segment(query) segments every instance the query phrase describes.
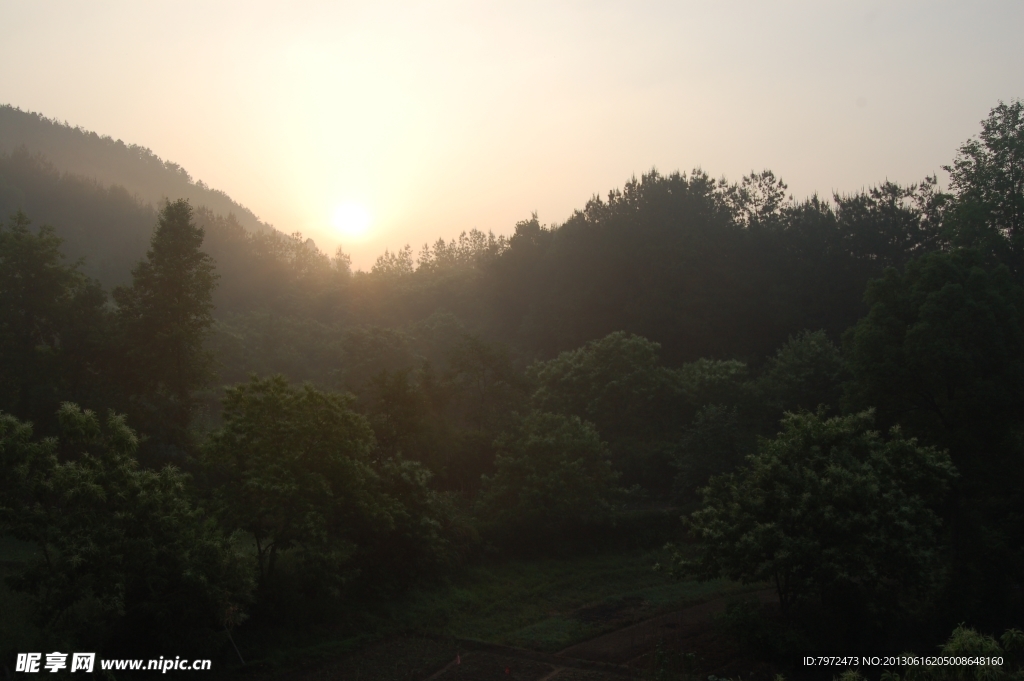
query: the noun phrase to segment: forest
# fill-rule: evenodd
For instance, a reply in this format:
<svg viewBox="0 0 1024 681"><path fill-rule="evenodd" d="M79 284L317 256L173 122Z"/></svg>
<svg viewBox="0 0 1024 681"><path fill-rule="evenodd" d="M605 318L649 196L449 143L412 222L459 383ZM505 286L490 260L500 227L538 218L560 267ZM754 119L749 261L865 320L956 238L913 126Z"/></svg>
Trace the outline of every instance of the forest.
<svg viewBox="0 0 1024 681"><path fill-rule="evenodd" d="M1024 200L1024 101L993 107L978 134L951 152L946 189L932 176L908 187L887 181L857 193L795 200L780 177L765 169L732 182L702 171L646 174L589 201L560 225L524 218L509 237L474 231L381 255L369 271L354 271L345 252L325 253L303 235L282 233L150 152L36 117L33 127L0 110L22 141L42 136L78 160L72 168L24 144L0 154L0 399L0 654L9 677L19 651L90 650L102 657L184 656L213 659L215 675L261 678L423 679L466 657L466 678L532 678L527 671L471 672L470 642L530 649L540 623L563 627L536 654L565 650L626 621L597 613L593 594L505 630L509 610L487 611L481 579L496 575L501 601L533 598L514 585L564 569L579 590L600 564L630 576L616 593L688 594L615 603L650 617L716 596L732 600L713 626L743 654L745 667L712 664L714 644L664 641L616 668L580 668L578 679L815 678L1024 679ZM970 672L935 665L813 669L800 661L814 655L938 654L1000 657ZM146 195L109 175L86 175L90 153L128 178L137 162L175 179ZM376 650L411 644L410 668L358 672ZM300 675L340 660L332 675Z"/></svg>

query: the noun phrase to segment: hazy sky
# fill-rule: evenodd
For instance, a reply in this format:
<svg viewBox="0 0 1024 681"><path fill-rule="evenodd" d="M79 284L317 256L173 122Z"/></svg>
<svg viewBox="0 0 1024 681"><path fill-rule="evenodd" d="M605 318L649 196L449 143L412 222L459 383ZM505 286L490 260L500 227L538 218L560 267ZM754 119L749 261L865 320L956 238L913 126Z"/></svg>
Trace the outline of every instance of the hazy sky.
<svg viewBox="0 0 1024 681"><path fill-rule="evenodd" d="M796 195L853 191L889 178L906 184L939 171L998 101L1024 97L1024 2L588 2L213 2L60 2L0 0L0 101L146 147L228 194L280 229L305 232L330 251L340 243L364 269L385 247L418 246L474 227L506 234L536 209L542 222L562 222L596 192L601 194L654 167L664 172L699 168L734 180L751 171L772 168ZM350 221L366 210L371 224L363 237L343 236L331 222L340 205Z"/></svg>

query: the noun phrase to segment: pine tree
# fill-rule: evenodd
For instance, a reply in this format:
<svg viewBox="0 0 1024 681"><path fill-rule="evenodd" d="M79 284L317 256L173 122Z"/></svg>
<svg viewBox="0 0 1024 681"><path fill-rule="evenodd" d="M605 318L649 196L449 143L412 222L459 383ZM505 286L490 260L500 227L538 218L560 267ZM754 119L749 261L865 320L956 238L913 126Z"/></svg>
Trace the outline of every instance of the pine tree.
<svg viewBox="0 0 1024 681"><path fill-rule="evenodd" d="M212 293L218 277L212 258L201 250L205 232L194 223L192 208L186 199L165 203L158 217L158 224L145 259L132 270L132 286L115 288L113 296L117 304L126 358L124 384L132 396L133 408L148 433L167 443L180 447L187 443L187 430L196 406L194 393L211 379L212 356L202 347L212 322Z"/></svg>

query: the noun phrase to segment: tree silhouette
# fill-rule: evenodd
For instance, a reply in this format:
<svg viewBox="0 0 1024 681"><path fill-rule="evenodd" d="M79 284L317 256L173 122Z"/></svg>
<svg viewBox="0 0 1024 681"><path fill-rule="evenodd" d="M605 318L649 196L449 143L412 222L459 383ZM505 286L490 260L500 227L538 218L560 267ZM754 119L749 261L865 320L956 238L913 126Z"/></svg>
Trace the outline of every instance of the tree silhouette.
<svg viewBox="0 0 1024 681"><path fill-rule="evenodd" d="M117 303L127 361L124 379L152 434L159 427L168 442L180 446L185 445L187 429L195 407L193 392L206 384L211 375L212 356L203 348L203 342L213 322L212 292L217 280L212 259L201 250L205 231L194 224L191 205L185 200L166 203L159 215L158 224L145 259L134 268L132 286L115 288L113 296Z"/></svg>

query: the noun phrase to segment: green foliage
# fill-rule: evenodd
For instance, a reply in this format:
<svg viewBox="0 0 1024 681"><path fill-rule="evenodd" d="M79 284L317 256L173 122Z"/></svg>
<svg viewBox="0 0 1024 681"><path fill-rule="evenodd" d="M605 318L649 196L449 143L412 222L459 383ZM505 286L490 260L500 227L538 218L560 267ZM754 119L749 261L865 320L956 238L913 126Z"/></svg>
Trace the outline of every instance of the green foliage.
<svg viewBox="0 0 1024 681"><path fill-rule="evenodd" d="M850 196L835 196L831 203L814 197L798 204L785 197L785 184L769 172L746 176L738 185L712 179L698 169L691 174L650 172L601 198L597 196L562 225L544 228L535 220L520 223L508 249L497 258L486 281L494 283L493 318L498 332L540 356L550 356L621 329L661 343L667 361L677 363L701 358L739 357L755 362L802 329L824 329L834 338L865 312L861 296L866 283L890 265L900 266L918 254L939 248L939 204L933 179L906 188L890 183Z"/></svg>
<svg viewBox="0 0 1024 681"><path fill-rule="evenodd" d="M705 485L711 476L732 470L754 449L757 423L752 417L751 400L755 395L750 388L746 364L738 361L701 359L684 365L675 372L680 398L676 422L683 426L671 454L675 473L673 488L675 498L684 503L692 503L698 495L697 490Z"/></svg>
<svg viewBox="0 0 1024 681"><path fill-rule="evenodd" d="M754 435L748 428L744 428L736 407L717 404L708 404L699 409L681 438L679 450L673 463L677 471L674 482L674 493L676 498L685 503L693 502L695 496L699 498L699 489L705 485L712 476L726 473L741 464L746 456L754 448Z"/></svg>
<svg viewBox="0 0 1024 681"><path fill-rule="evenodd" d="M66 264L60 250L61 241L48 226L32 232L29 218L19 210L6 227L0 226L0 408L21 418L35 420L41 424L52 424L52 415L62 398L92 396L102 362L101 342L106 319L102 309L106 298L98 285L81 274L77 264Z"/></svg>
<svg viewBox="0 0 1024 681"><path fill-rule="evenodd" d="M224 525L244 531L253 537L262 593L269 598L275 593L278 558L287 551L297 563L309 594L341 596L343 588L363 570L376 579L421 572L456 557L449 538L467 534L449 504L426 486L430 474L416 463L397 459L373 460L374 437L366 420L351 409L352 398L307 387L295 389L281 377L254 379L228 390L224 399L223 428L212 434L203 452L203 464Z"/></svg>
<svg viewBox="0 0 1024 681"><path fill-rule="evenodd" d="M488 342L477 336L465 333L448 351L448 380L457 395L460 420L470 426L481 430L494 431L507 424L512 411L525 401L524 384L520 371L514 366L508 348L501 344Z"/></svg>
<svg viewBox="0 0 1024 681"><path fill-rule="evenodd" d="M661 346L644 338L624 332L615 332L570 351L563 352L551 360L534 364L530 370L531 377L538 386L531 399L534 408L542 411L575 415L594 424L605 438L616 439L653 428L664 429L671 418L672 397L677 390L675 376L671 370L661 365L657 355Z"/></svg>
<svg viewBox="0 0 1024 681"><path fill-rule="evenodd" d="M937 191L937 177L929 176L920 183L906 187L887 181L864 192L846 196L835 196L836 216L844 250L859 255L858 260L872 261L872 269L882 267L902 267L910 260L924 253L941 248L947 241L941 234L941 212L948 197Z"/></svg>
<svg viewBox="0 0 1024 681"><path fill-rule="evenodd" d="M846 370L839 350L829 339L824 331L803 331L789 339L768 362L758 380L758 388L765 407L771 412L773 422L783 413L805 410L815 411L822 405L836 409L840 406Z"/></svg>
<svg viewBox="0 0 1024 681"><path fill-rule="evenodd" d="M252 574L213 521L190 498L186 476L170 466L158 471L139 469L135 456L139 439L120 416L110 415L102 426L95 414L66 403L59 412L60 439L33 440L31 427L5 414L0 417L0 533L35 543L40 552L25 571L8 580L14 588L31 596L36 624L55 635L105 651L153 652L156 646L176 645L183 652L221 643L219 634L249 598Z"/></svg>
<svg viewBox="0 0 1024 681"><path fill-rule="evenodd" d="M1020 276L1024 252L1024 101L1015 100L1008 104L1000 102L982 123L982 133L961 146L952 165L943 167L950 175L950 185L954 198L949 210L948 228L957 244L980 248L1007 264Z"/></svg>
<svg viewBox="0 0 1024 681"><path fill-rule="evenodd" d="M533 412L523 418L512 431L497 441L498 452L495 475L485 477L479 504L480 514L504 540L529 546L550 545L554 542L572 543L572 535L582 529L607 522L623 491L615 485L619 476L613 469L605 446L594 428L577 417L537 412Z"/></svg>
<svg viewBox="0 0 1024 681"><path fill-rule="evenodd" d="M349 398L318 391L309 386L298 390L290 388L280 376L268 379L255 379L228 390L224 399L223 428L212 435L202 454L225 526L242 530L254 536L261 586L270 589L279 552L297 547L306 563L323 566L325 573L333 574L333 588L339 588L353 568L350 564L360 533L372 532L389 525L389 508L381 508L372 489L376 476L369 463L373 435L364 419L351 410Z"/></svg>
<svg viewBox="0 0 1024 681"><path fill-rule="evenodd" d="M947 602L951 619L969 615L994 624L1005 624L1008 613L1020 606L1008 576L1018 572L1024 558L1019 549L1024 538L1024 508L1016 482L1024 472L1024 446L1020 435L1024 422L1021 405L1024 400L1024 288L1015 282L1007 266L987 267L983 256L976 250L957 250L947 253L930 254L910 263L903 274L891 270L869 287L865 297L871 310L846 336L848 362L854 379L848 386L850 404L859 406L876 405L881 424L901 424L911 436L947 449L962 477L953 503L947 511L952 543Z"/></svg>
<svg viewBox="0 0 1024 681"><path fill-rule="evenodd" d="M747 376L747 367L743 362L736 360L717 360L703 358L682 365L677 371L682 390L692 411L709 403L728 403L737 401L741 396Z"/></svg>
<svg viewBox="0 0 1024 681"><path fill-rule="evenodd" d="M721 582L674 581L649 569L656 553L632 551L542 558L477 561L454 573L447 583L426 585L409 592L403 601L393 600L374 611L366 610L367 618L387 618L387 631L422 631L435 636L439 634L554 652L625 625L685 606L746 590L737 584Z"/></svg>
<svg viewBox="0 0 1024 681"><path fill-rule="evenodd" d="M418 362L412 347L413 340L408 333L399 330L373 326L351 328L346 330L341 340L343 362L338 381L340 386L357 395L365 391L374 380L384 372L395 372L414 367Z"/></svg>
<svg viewBox="0 0 1024 681"><path fill-rule="evenodd" d="M945 452L920 446L893 430L888 441L871 428L873 417L868 413L826 419L821 413L788 414L776 439L762 441L759 453L749 458L748 466L735 473L715 478L704 492L704 506L688 518L688 526L702 548L695 561L680 561L677 567L705 578L726 577L747 582L771 581L784 608L802 601L826 602L839 589L853 589L876 609L891 605L928 586L928 576L938 556L940 519L932 509L940 502L956 474Z"/></svg>
<svg viewBox="0 0 1024 681"><path fill-rule="evenodd" d="M113 295L125 346L125 369L121 380L135 398L135 408L144 417L148 432L156 434L162 431L171 443L180 446L187 442L186 432L195 408L194 391L209 382L212 358L202 346L212 324L212 293L217 277L212 259L201 250L204 232L194 224L191 207L185 199L166 203L161 211L147 256L132 272L132 286L115 288Z"/></svg>
<svg viewBox="0 0 1024 681"><path fill-rule="evenodd" d="M389 456L377 464L381 494L392 502L391 531L370 540L361 562L362 570L372 574L375 581L400 586L412 583L422 576L435 576L439 570L451 570L477 552L479 537L475 525L452 494L435 492L429 485L432 473L418 462Z"/></svg>
<svg viewBox="0 0 1024 681"><path fill-rule="evenodd" d="M738 222L747 228L761 228L779 220L783 208L792 201L792 196L786 197L787 185L770 170L765 170L760 173L753 173L742 178L738 184L725 187L722 193L727 204L735 215Z"/></svg>
<svg viewBox="0 0 1024 681"><path fill-rule="evenodd" d="M756 378L751 379L744 364L737 361L700 360L685 365L677 371L686 406L683 418L689 421L682 433L673 463L677 471L674 488L676 498L688 504L700 497L698 489L706 485L710 477L731 471L756 449L756 436L777 433L778 421L786 411L815 410L822 405L839 406L845 369L839 352L823 331L811 332L804 331L789 339L768 362Z"/></svg>
<svg viewBox="0 0 1024 681"><path fill-rule="evenodd" d="M426 571L460 562L477 541L463 508L475 506L494 538L519 549L607 545L632 529L615 518L622 480L641 483L663 502L675 477L676 500L693 504L696 489L714 478L690 524L704 542L697 573L775 580L784 603L863 611L880 622L945 578L944 607L929 611L951 618L979 612L978 603L1013 603L1024 534L1024 505L1015 484L1024 470L1024 349L1022 267L1021 102L999 105L950 167L952 195L938 192L935 177L907 187L887 182L856 194L794 202L783 181L766 169L731 184L703 173L647 174L576 211L562 226L524 219L509 240L474 230L453 241L384 253L370 272L354 272L344 252L329 258L311 239L266 229L244 210L225 215L181 201L164 204L148 256L115 294L116 315L105 310L103 291L79 272L101 272L107 284L125 280L155 214L123 189L62 172L25 149L0 154L0 209L26 208L59 229L33 231L20 211L0 234L0 408L33 421L36 434L56 433L56 404L70 398L85 406L116 405L142 424L147 448L192 449L216 354L228 383L283 372L229 389L221 428L203 448L207 490L238 545L253 546L266 606L293 599L305 613L343 594L350 604L375 590L353 587L409 584ZM132 457L109 437L123 426L111 425L48 442L11 436L9 451L36 465L0 481L7 521L41 537L65 583L37 566L16 600L56 613L51 597L71 602L53 622L78 636L93 613L109 641L127 641L124 627L154 632L173 620L211 622L218 607L236 608L242 597L182 596L191 586L168 586L181 603L152 598L145 615L124 606L83 565L109 571L116 557L138 574L151 568L131 551L163 555L140 540L143 526L185 555L154 569L161 585L193 557L188 540L214 558L227 542L190 503L181 474L107 465L93 450ZM195 202L217 194L149 153L36 118L27 128L94 154L108 183L112 166L167 180ZM122 546L117 523L96 510L100 491L121 486L140 498L132 547L111 558L88 546ZM801 411L742 470L729 475L786 412ZM946 456L901 435L948 451L962 475L938 525L937 505L953 475ZM535 625L556 639L580 628L566 617ZM881 437L865 415L826 417L876 407ZM844 358L830 340L863 316L847 337ZM0 106L0 128L21 120L21 113ZM92 259L82 267L61 261L60 249ZM81 526L51 510L81 507ZM149 603L129 577L119 577L135 601ZM219 585L214 559L195 557ZM951 561L937 548L949 530ZM215 426L221 413L211 405L205 425ZM354 399L322 391L348 389Z"/></svg>
<svg viewBox="0 0 1024 681"><path fill-rule="evenodd" d="M543 227L535 217L520 222L510 240L476 231L427 247L416 261L410 248L387 254L370 272L353 274L343 254L332 259L308 239L267 229L248 211L142 148L125 145L6 107L0 110L0 127L8 125L8 136L52 157L59 167L77 173L92 171L100 181L62 174L27 152L0 162L0 208L24 205L36 215L57 225L77 256L85 255L107 285L125 280L130 265L142 252L153 209L132 199L132 191L148 202L162 196L187 197L196 208L196 221L206 229L206 247L223 277L216 299L218 315L257 312L313 319L325 324L409 326L438 313L455 313L485 338L502 338L530 357L549 357L621 329L661 343L665 358L673 364L703 357L740 357L753 362L773 351L790 335L804 328L823 328L835 337L864 312L861 297L865 283L889 265L900 265L917 254L937 248L933 182L903 188L890 183L857 194L795 203L786 193L785 183L769 171L749 175L736 183L714 180L702 171L664 175L653 171L589 202L562 225Z"/></svg>
<svg viewBox="0 0 1024 681"><path fill-rule="evenodd" d="M892 671L884 671L879 681L951 681L1019 681L1024 678L1024 668L1021 654L1024 649L1024 633L1017 629L1006 630L999 640L961 624L955 630L936 655L928 652L927 657L964 658L1001 658L1001 664L974 664L908 665L903 667L903 675ZM852 681L863 681L864 677L851 670L843 675L842 679ZM916 657L911 653L904 653L905 657Z"/></svg>
<svg viewBox="0 0 1024 681"><path fill-rule="evenodd" d="M1019 451L1013 434L1021 423L1020 403L1024 400L1024 288L1014 283L1006 267L984 268L976 251L958 251L927 255L910 264L903 275L890 269L883 278L872 283L865 296L872 309L849 333L846 339L850 367L855 380L850 384L851 402L859 406L874 405L884 424L899 423L923 440L948 448L972 495L988 494L1002 487L1001 482L1021 471Z"/></svg>
<svg viewBox="0 0 1024 681"><path fill-rule="evenodd" d="M680 423L679 410L683 408L683 393L677 373L662 365L658 357L660 346L644 338L624 332L616 332L586 344L575 350L563 352L550 361L534 363L527 372L536 388L531 398L532 408L542 411L576 416L593 424L610 447L613 463L629 483L639 483L647 488L664 490L668 469Z"/></svg>
<svg viewBox="0 0 1024 681"><path fill-rule="evenodd" d="M491 261L503 252L508 246L508 239L502 235L497 237L492 233L485 234L479 230L474 229L469 232L462 232L457 240L446 242L439 238L432 247L425 244L417 261L417 269L439 272L450 271L457 268L473 267L485 261Z"/></svg>
<svg viewBox="0 0 1024 681"><path fill-rule="evenodd" d="M335 386L337 380L332 370L323 368L342 365L343 352L338 337L342 329L337 325L328 325L311 318L294 318L266 312L249 312L219 315L204 346L216 357L219 382L228 385L243 382L252 374L264 376L279 374L285 375L295 382L310 382L324 388Z"/></svg>

